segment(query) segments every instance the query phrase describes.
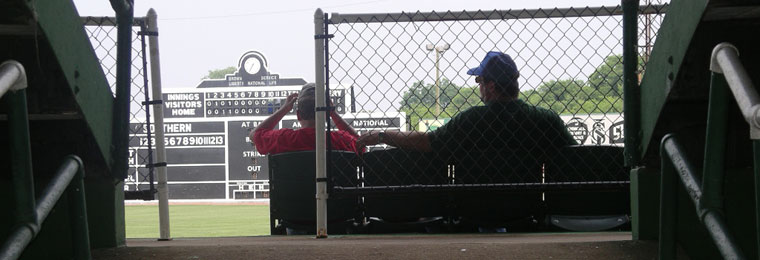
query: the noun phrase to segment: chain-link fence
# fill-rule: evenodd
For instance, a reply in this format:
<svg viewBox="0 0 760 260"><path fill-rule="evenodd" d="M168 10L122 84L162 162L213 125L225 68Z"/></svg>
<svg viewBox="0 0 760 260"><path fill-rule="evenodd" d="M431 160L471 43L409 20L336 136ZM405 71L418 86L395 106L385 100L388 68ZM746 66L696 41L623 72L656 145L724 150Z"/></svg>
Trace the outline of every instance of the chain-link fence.
<svg viewBox="0 0 760 260"><path fill-rule="evenodd" d="M350 179L349 185L334 187L333 193L350 192L367 195L383 192L473 190L484 188L494 191L500 190L561 188L584 183L628 185L627 172L622 171L623 119L622 6L609 7L495 11L371 14L330 14L326 24L328 85L354 86L355 112L384 114L389 117L404 115L408 129L400 135L379 132L390 129L379 125L369 128L355 127L363 136L378 135L378 140L404 148L387 151L388 145L371 146L363 153L358 173L333 173L332 178ZM474 76L466 75L468 69L478 67L488 51L499 51L512 56L519 72L519 101L504 102L500 100L483 102L482 88ZM639 9L639 78L644 74L643 69L668 5L647 5ZM423 132L426 141L414 137ZM331 165L348 163L332 160Z"/></svg>
<svg viewBox="0 0 760 260"><path fill-rule="evenodd" d="M150 196L145 198L152 198L152 194L155 190L153 183L153 172L151 156L153 152L152 148L155 144L154 137L150 136L150 130L145 127L151 124L148 115L153 112L149 105L144 105L145 100L149 100L150 90L147 86L148 80L146 54L146 39L143 33L147 31L146 19L142 18L134 18L133 25L132 58L130 62L132 67L130 115L129 149L129 171L125 183L125 192L147 191ZM115 93L116 84L117 56L117 22L115 17L82 17L84 27L113 93Z"/></svg>

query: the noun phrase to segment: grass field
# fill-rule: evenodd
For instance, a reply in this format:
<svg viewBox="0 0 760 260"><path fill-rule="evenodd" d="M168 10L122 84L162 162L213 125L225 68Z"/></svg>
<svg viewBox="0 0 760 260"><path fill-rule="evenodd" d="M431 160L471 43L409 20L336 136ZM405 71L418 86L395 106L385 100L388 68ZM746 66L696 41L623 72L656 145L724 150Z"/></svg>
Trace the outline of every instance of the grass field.
<svg viewBox="0 0 760 260"><path fill-rule="evenodd" d="M187 237L216 237L269 235L269 206L265 205L170 205L170 232L172 238ZM126 238L159 238L159 228L158 205L129 205L125 207L126 227Z"/></svg>

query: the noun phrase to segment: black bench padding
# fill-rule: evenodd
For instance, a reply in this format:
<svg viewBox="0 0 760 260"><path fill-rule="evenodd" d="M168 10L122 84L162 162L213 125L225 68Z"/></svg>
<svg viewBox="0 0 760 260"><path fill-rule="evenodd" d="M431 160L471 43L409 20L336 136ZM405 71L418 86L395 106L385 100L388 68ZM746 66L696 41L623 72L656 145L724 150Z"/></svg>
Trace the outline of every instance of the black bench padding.
<svg viewBox="0 0 760 260"><path fill-rule="evenodd" d="M273 234L282 233L274 222L278 221L285 227L302 229L310 233L316 230L316 187L315 183L316 175L315 167L316 155L314 151L303 151L269 155L270 225ZM352 220L360 210L357 197L344 196L343 198L328 198L328 233L343 233L340 225ZM333 151L330 155L332 160L344 162L331 169L328 184L342 186L355 186L358 181L357 175L356 154L351 152Z"/></svg>
<svg viewBox="0 0 760 260"><path fill-rule="evenodd" d="M557 156L547 162L545 170L546 182L553 183L571 182L586 183L590 186L594 183L608 183L606 189L584 189L581 185L577 190L555 191L546 191L545 200L548 210L547 214L570 215L605 215L630 214L629 174L623 164L623 148L612 146L571 146L563 148Z"/></svg>
<svg viewBox="0 0 760 260"><path fill-rule="evenodd" d="M556 226L582 231L608 227L619 222L617 218L610 222L610 216L630 216L629 171L623 166L623 148L611 146L568 146L545 158L534 158L494 151L473 152L456 158L442 158L439 154L412 152L395 149L369 152L359 156L350 152L331 152L331 160L327 162L332 171L329 177L330 195L328 202L328 222L343 223L352 219L380 219L385 223L410 223L420 219L436 219L440 217L465 220L480 226L495 226L517 220L532 219L563 222ZM313 227L315 221L314 176L315 152L309 151L269 156L270 170L270 204L273 233L276 219L285 225Z"/></svg>
<svg viewBox="0 0 760 260"><path fill-rule="evenodd" d="M450 183L446 163L439 158L429 153L412 152L396 149L371 152L364 154L362 162L363 168L364 186L373 187L387 186L404 187L417 187L442 185ZM440 193L432 193L424 192L416 192L414 196L407 196L400 193L389 192L381 196L368 196L364 198L365 216L374 217L391 222L413 222L420 218L442 216L447 215L447 195Z"/></svg>

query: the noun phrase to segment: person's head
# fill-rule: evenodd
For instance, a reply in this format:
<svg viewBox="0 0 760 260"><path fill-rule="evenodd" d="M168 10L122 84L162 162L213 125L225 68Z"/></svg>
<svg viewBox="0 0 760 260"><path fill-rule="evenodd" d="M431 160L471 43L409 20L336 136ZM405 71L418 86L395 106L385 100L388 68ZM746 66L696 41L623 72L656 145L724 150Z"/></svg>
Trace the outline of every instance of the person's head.
<svg viewBox="0 0 760 260"><path fill-rule="evenodd" d="M485 102L496 100L505 100L516 99L519 94L519 83L518 85L519 72L512 58L508 55L502 52L490 51L482 61L479 66L468 70L467 74L476 76L476 82L478 83L481 94L481 99Z"/></svg>
<svg viewBox="0 0 760 260"><path fill-rule="evenodd" d="M316 85L313 83L309 83L304 85L299 93L297 101L297 108L296 113L299 121L315 121L315 89Z"/></svg>

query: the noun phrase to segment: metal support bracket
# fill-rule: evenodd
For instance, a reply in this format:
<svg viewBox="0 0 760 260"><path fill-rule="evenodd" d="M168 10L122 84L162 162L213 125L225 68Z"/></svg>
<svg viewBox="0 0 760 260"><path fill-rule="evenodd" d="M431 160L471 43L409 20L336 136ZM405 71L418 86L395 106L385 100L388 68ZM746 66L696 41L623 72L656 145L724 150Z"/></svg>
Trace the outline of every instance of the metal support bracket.
<svg viewBox="0 0 760 260"><path fill-rule="evenodd" d="M750 139L753 140L760 140L760 128L754 126L750 126Z"/></svg>
<svg viewBox="0 0 760 260"><path fill-rule="evenodd" d="M165 162L160 162L152 164L147 164L143 167L148 168L152 168L163 167L167 167L167 163Z"/></svg>
<svg viewBox="0 0 760 260"><path fill-rule="evenodd" d="M329 39L334 37L334 34L318 34L314 36L314 39Z"/></svg>
<svg viewBox="0 0 760 260"><path fill-rule="evenodd" d="M148 100L150 101L146 101L142 102L142 105L163 105L163 101L161 100Z"/></svg>
<svg viewBox="0 0 760 260"><path fill-rule="evenodd" d="M141 36L143 35L148 36L157 36L159 35L157 31L138 31L137 34Z"/></svg>

